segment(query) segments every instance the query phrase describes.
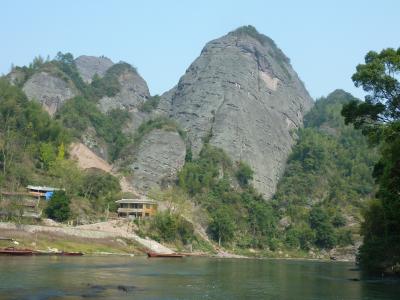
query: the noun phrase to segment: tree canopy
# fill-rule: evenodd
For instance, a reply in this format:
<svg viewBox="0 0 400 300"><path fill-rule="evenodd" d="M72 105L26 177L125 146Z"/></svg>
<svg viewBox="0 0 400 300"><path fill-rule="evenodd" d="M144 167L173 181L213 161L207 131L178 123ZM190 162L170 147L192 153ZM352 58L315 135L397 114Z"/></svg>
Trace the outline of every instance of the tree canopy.
<svg viewBox="0 0 400 300"><path fill-rule="evenodd" d="M379 53L371 51L365 56L365 63L357 66L356 71L352 78L357 87L361 87L368 93L363 104L352 102L344 106L342 113L347 123L352 123L357 128L361 128L364 134L368 135L371 142L378 144L381 156L379 161L375 166L373 174L379 187L375 200L371 202L364 215L365 220L362 226L362 232L364 236L364 242L360 249L359 259L362 266L368 270L379 271L391 271L396 272L395 266L400 264L400 81L400 48L396 50L389 48L383 50Z"/></svg>

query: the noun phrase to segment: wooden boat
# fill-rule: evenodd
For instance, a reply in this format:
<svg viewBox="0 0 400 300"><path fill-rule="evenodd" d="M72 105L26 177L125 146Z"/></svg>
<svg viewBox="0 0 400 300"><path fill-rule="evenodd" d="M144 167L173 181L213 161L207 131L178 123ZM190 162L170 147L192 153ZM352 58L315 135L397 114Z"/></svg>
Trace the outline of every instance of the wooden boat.
<svg viewBox="0 0 400 300"><path fill-rule="evenodd" d="M155 258L153 257L166 258L181 258L185 256L183 254L175 253L169 253L171 254L163 253L158 253L149 251L145 252L147 253L148 257Z"/></svg>
<svg viewBox="0 0 400 300"><path fill-rule="evenodd" d="M64 256L83 256L83 253L81 252L61 252L61 254L59 255Z"/></svg>
<svg viewBox="0 0 400 300"><path fill-rule="evenodd" d="M83 256L83 253L81 252L68 252L60 251L56 252L52 251L34 251L33 255L44 256Z"/></svg>
<svg viewBox="0 0 400 300"><path fill-rule="evenodd" d="M0 255L4 255L19 256L24 256L33 255L34 251L30 249L18 249L13 247L10 247L6 248L0 249Z"/></svg>

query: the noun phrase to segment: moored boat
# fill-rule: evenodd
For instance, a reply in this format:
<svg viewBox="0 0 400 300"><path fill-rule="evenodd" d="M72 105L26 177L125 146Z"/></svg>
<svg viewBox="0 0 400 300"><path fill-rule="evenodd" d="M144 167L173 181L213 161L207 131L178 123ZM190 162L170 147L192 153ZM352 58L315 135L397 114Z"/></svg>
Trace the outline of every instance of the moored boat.
<svg viewBox="0 0 400 300"><path fill-rule="evenodd" d="M73 252L55 251L36 251L32 253L34 254L32 255L45 256L82 256L85 255L81 252Z"/></svg>
<svg viewBox="0 0 400 300"><path fill-rule="evenodd" d="M0 255L5 255L20 256L24 256L33 255L34 251L35 250L27 249L19 249L11 247L6 248L0 249Z"/></svg>
<svg viewBox="0 0 400 300"><path fill-rule="evenodd" d="M61 254L59 255L64 256L83 256L83 253L81 252L61 252Z"/></svg>
<svg viewBox="0 0 400 300"><path fill-rule="evenodd" d="M169 258L181 258L185 256L183 254L175 253L158 253L150 251L145 252L147 253L148 257L152 257Z"/></svg>

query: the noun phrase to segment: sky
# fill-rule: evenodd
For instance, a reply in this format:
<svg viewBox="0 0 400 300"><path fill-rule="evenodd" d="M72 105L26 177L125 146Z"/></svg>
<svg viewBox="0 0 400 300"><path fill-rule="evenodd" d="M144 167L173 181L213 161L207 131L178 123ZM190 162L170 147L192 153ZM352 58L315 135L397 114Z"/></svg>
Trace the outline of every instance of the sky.
<svg viewBox="0 0 400 300"><path fill-rule="evenodd" d="M242 25L254 25L259 32L271 37L288 57L313 98L325 96L337 88L341 88L359 97L365 95L361 89L354 87L351 78L357 64L362 63L366 53L371 50L379 51L386 47L400 48L400 26L399 21L400 1L396 0L298 1L277 0L273 1L243 0L151 1L94 0L44 1L0 0L0 74L8 73L12 64L21 66L26 65L37 55L54 57L58 51L71 53L76 57L80 55L104 55L116 62L125 61L135 66L148 84L151 94L161 94L174 86L208 41L220 37Z"/></svg>

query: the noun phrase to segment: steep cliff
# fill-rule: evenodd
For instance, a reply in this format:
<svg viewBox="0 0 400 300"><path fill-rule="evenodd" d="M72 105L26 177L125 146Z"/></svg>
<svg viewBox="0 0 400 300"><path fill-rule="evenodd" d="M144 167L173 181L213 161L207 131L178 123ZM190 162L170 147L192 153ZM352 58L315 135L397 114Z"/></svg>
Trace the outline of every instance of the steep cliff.
<svg viewBox="0 0 400 300"><path fill-rule="evenodd" d="M85 82L90 84L94 75L96 74L100 77L103 77L108 69L113 65L113 62L109 59L105 57L99 57L82 55L75 59L75 63L80 75Z"/></svg>
<svg viewBox="0 0 400 300"><path fill-rule="evenodd" d="M217 147L224 149L234 161L246 161L255 170L254 185L267 199L273 195L294 141L294 130L302 126L303 116L312 106L313 102L300 79L292 68L288 59L270 38L258 33L252 26L246 26L208 43L180 80L177 86L163 95L159 110L178 122L188 135L194 155L198 155L205 141Z"/></svg>
<svg viewBox="0 0 400 300"><path fill-rule="evenodd" d="M36 73L24 84L23 89L29 99L32 100L38 101L50 115L54 115L56 111L60 108L65 101L76 96L78 92L74 85L70 82L62 79L56 76L46 72L40 72Z"/></svg>
<svg viewBox="0 0 400 300"><path fill-rule="evenodd" d="M137 150L135 157L135 161L129 166L133 171L133 176L132 185L140 191L149 190L164 183L173 182L176 178L177 172L181 169L185 162L186 147L184 142L178 132L166 130L156 129L146 135Z"/></svg>
<svg viewBox="0 0 400 300"><path fill-rule="evenodd" d="M110 68L107 72L111 76L115 76L120 86L119 91L116 95L110 97L108 96L102 97L99 101L99 107L101 111L105 113L113 109L124 109L130 111L137 111L137 108L147 100L150 96L149 90L146 82L138 73L135 68L125 63L119 63Z"/></svg>

